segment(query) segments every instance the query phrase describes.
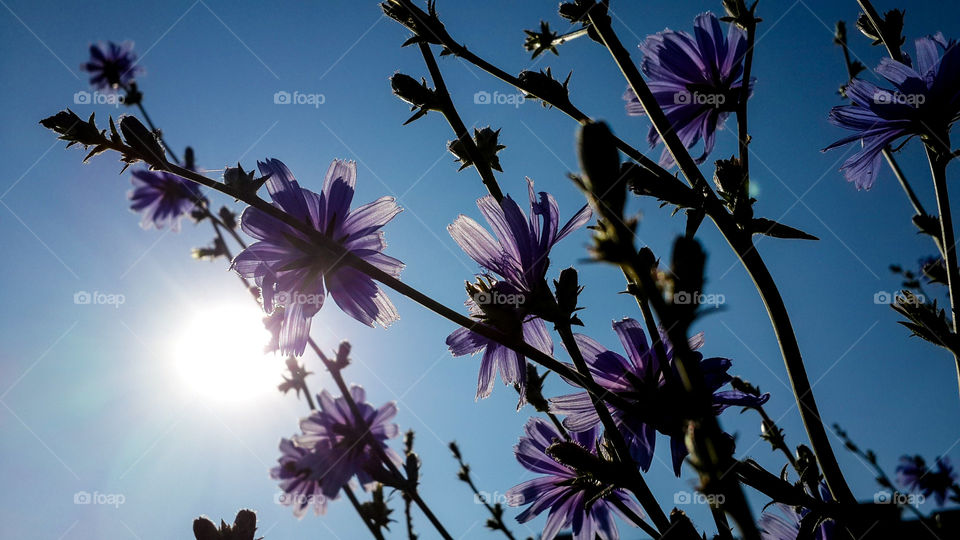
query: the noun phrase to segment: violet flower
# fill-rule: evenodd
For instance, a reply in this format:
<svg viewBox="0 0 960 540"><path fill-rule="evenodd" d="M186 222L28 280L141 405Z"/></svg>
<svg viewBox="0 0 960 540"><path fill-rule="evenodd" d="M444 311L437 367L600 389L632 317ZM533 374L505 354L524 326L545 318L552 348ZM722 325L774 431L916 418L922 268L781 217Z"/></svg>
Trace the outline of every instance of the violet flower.
<svg viewBox="0 0 960 540"><path fill-rule="evenodd" d="M921 136L938 138L947 134L952 124L960 118L960 47L952 40L948 41L940 33L936 35L920 38L915 41L917 55L915 62L905 56L905 64L885 57L875 71L894 86L893 90L879 87L862 79L852 79L844 91L853 104L834 107L829 116L831 123L855 133L829 145L824 151L856 142L862 146L861 150L846 160L841 168L847 181L854 183L858 189L869 189L874 184L881 162L883 149L904 137Z"/></svg>
<svg viewBox="0 0 960 540"><path fill-rule="evenodd" d="M515 329L497 328L521 335L527 343L548 354L552 354L553 344L544 322L530 313L529 302L544 291L550 251L556 243L589 221L593 213L586 204L561 228L558 205L553 196L545 192L535 193L533 181L527 178L530 211L528 216L511 197L507 195L500 204L490 195L477 200L477 206L494 232L496 239L472 218L461 215L448 227L448 231L463 251L490 274L484 274L490 284L485 290L468 299L466 304L474 318L483 319L487 311L496 310L502 319L513 319ZM525 358L514 351L464 328L458 328L445 339L454 357L483 352L478 380L477 399L490 396L498 371L503 384L519 386L522 406L526 379Z"/></svg>
<svg viewBox="0 0 960 540"><path fill-rule="evenodd" d="M665 350L666 358L660 358L648 344L644 331L635 319L626 318L612 324L627 354L628 358L607 349L586 335L576 334L575 339L595 381L603 388L622 397L635 405L628 411L609 404L607 406L630 448L632 456L643 471L648 470L652 461L657 431L670 437L670 442L674 472L678 477L684 457L688 454L684 441L683 418L679 415L688 399L673 358L673 349L662 331L660 338ZM731 406L757 407L769 400L769 394L755 396L736 390L719 390L733 379L727 372L731 366L731 360L723 358L705 358L699 353L694 353L699 361L707 389L711 392L714 413L718 415ZM600 425L600 420L588 393L582 393L550 398L551 412L567 416L562 423L568 430L575 432L593 429ZM694 352L704 344L702 333L690 338L689 345Z"/></svg>
<svg viewBox="0 0 960 540"><path fill-rule="evenodd" d="M168 172L144 170L133 170L131 181L134 187L127 195L131 202L131 210L142 213L141 227L147 229L154 227L161 229L168 224L173 231L179 231L182 216L189 213L196 206L207 205L207 200L201 193L198 185Z"/></svg>
<svg viewBox="0 0 960 540"><path fill-rule="evenodd" d="M278 502L286 506L292 506L294 514L297 518L302 518L311 506L317 516L326 513L327 501L338 498L337 491L330 495L324 494L319 481L314 479L314 471L310 468L315 466L319 461L308 450L297 446L289 439L283 438L280 443L281 456L278 460L279 465L271 469L270 474L273 479L280 481L281 492L278 497Z"/></svg>
<svg viewBox="0 0 960 540"><path fill-rule="evenodd" d="M936 458L936 469L928 469L925 462L921 456L902 456L896 470L897 482L902 486L912 492L919 493L926 497L934 496L938 506L943 506L949 492L954 490L957 476L948 457Z"/></svg>
<svg viewBox="0 0 960 540"><path fill-rule="evenodd" d="M780 503L774 503L773 506L779 509L779 513L767 511L762 514L758 523L762 540L796 540L800 532L801 521L810 511L805 508L799 508ZM835 523L831 520L826 520L819 525L811 538L815 540L832 540L837 537L835 533ZM822 483L819 485L821 497L826 501L833 501L826 484Z"/></svg>
<svg viewBox="0 0 960 540"><path fill-rule="evenodd" d="M390 402L377 409L365 401L365 390L354 384L350 389L350 394L358 407L361 417L357 418L351 411L346 399L342 396L334 398L325 390L317 395L318 410L301 421L302 434L293 438L296 445L313 451L307 461L313 463L311 479L319 481L322 493L332 498L354 475L367 490L376 483L370 472L382 467L378 452L369 445L368 433L398 468L402 463L400 456L384 443L399 434L399 427L390 421L396 416L397 408L395 402Z"/></svg>
<svg viewBox="0 0 960 540"><path fill-rule="evenodd" d="M81 69L91 74L89 82L96 89L115 89L119 87L127 87L143 70L141 66L137 65L137 56L133 51L133 42L126 41L119 44L110 41L106 42L90 45L90 60L81 65Z"/></svg>
<svg viewBox="0 0 960 540"><path fill-rule="evenodd" d="M719 20L710 12L697 15L694 24L694 36L682 31L666 30L650 36L640 45L643 56L640 67L647 79L650 89L684 146L689 149L703 139L703 153L695 159L697 163L703 163L714 147L716 131L723 128L726 118L735 110L741 95L744 56L747 49L746 33L734 24L729 24L725 35ZM629 115L638 116L646 114L635 93L629 87L623 98L627 101L626 110ZM674 159L665 147L658 162L668 168L674 166ZM647 136L651 149L660 142L660 134L651 126ZM750 79L751 92L755 79Z"/></svg>
<svg viewBox="0 0 960 540"><path fill-rule="evenodd" d="M307 235L253 207L248 207L241 216L241 227L245 233L258 240L235 257L232 266L241 276L254 279L260 289L265 312L271 313L277 305L285 308L280 333L279 345L281 354L303 355L308 338L312 317L320 310L328 291L338 306L349 316L369 326L376 324L386 327L399 318L394 305L373 280L358 270L344 266L316 246ZM401 211L394 198L386 196L350 211L356 180L356 163L336 159L327 171L322 190L319 194L301 187L287 167L277 158L258 163L262 175L269 175L266 185L274 206L310 226L354 254L394 277L399 277L404 263L383 253L386 244L381 228Z"/></svg>
<svg viewBox="0 0 960 540"><path fill-rule="evenodd" d="M531 418L524 427L525 433L514 448L516 459L526 469L543 475L515 486L505 494L509 506L531 505L515 518L521 523L527 522L549 508L549 514L543 531L540 536L541 540L553 540L560 530L572 527L574 540L593 540L597 537L607 540L619 539L619 532L613 518L615 513L635 527L632 517L627 516L614 502L621 504L642 519L644 514L635 500L621 489L614 489L593 501L606 487L595 482L580 479L577 472L547 455L546 450L553 442L563 439L554 426L540 418ZM578 433L571 433L572 441L595 454L599 430L595 428Z"/></svg>

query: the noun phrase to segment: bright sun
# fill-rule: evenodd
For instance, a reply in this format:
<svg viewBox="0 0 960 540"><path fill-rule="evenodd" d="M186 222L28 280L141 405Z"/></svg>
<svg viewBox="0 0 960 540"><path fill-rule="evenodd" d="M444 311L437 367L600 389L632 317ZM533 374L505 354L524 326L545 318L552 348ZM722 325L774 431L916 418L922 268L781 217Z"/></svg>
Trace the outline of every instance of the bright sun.
<svg viewBox="0 0 960 540"><path fill-rule="evenodd" d="M269 339L269 333L262 324L263 313L252 305L243 304L220 307L197 312L192 318L188 318L174 346L173 354L177 370L186 383L204 396L218 400L247 401L268 391L275 390L280 380L284 362L278 355L265 353L264 349Z"/></svg>

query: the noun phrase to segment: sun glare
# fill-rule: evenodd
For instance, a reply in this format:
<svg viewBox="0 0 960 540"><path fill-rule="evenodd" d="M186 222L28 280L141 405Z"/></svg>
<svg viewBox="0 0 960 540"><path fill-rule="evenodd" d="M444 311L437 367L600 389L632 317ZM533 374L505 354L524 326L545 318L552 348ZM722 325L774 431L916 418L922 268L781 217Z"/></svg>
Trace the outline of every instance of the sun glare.
<svg viewBox="0 0 960 540"><path fill-rule="evenodd" d="M264 348L269 339L269 333L264 327L262 321L263 313L251 305L236 305L204 310L187 319L173 350L176 368L183 380L196 391L209 398L227 401L248 401L276 388L281 379L283 363L278 355L265 353Z"/></svg>

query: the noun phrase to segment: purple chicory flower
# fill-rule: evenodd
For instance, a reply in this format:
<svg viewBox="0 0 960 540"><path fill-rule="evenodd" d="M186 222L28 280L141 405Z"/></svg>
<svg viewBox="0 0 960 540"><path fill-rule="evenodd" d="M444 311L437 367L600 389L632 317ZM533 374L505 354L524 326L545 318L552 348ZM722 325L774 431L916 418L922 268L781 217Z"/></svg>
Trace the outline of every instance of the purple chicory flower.
<svg viewBox="0 0 960 540"><path fill-rule="evenodd" d="M465 301L473 317L483 320L486 308L498 311L501 319L511 319L513 328L497 328L502 331L522 335L525 341L547 354L552 354L553 344L543 321L529 312L528 302L544 292L550 252L555 244L590 220L593 214L586 204L561 228L559 210L556 200L547 192L535 193L533 180L527 178L530 211L528 216L511 197L507 195L500 204L490 195L477 200L477 206L494 232L496 239L474 219L461 215L448 227L448 232L461 248L488 273L483 275L490 283L489 289ZM522 406L526 377L525 358L513 351L464 328L459 328L447 337L446 342L454 357L483 351L478 383L477 399L489 397L498 371L504 384L520 386Z"/></svg>
<svg viewBox="0 0 960 540"><path fill-rule="evenodd" d="M643 55L641 70L648 79L649 88L685 147L689 149L703 139L703 154L695 159L697 163L702 163L714 148L716 131L723 128L726 119L735 109L741 95L744 56L747 50L746 33L735 24L729 24L725 35L719 20L709 11L697 16L694 23L694 36L682 31L666 30L650 36L639 46ZM644 109L633 90L628 88L624 96L627 113L633 116L645 115ZM672 167L675 161L665 147L659 161L663 167ZM648 133L648 141L652 149L660 142L659 134L652 126ZM750 92L756 79L750 79Z"/></svg>
<svg viewBox="0 0 960 540"><path fill-rule="evenodd" d="M377 409L365 401L365 391L361 386L352 385L349 392L358 407L361 417L357 418L351 411L346 399L342 396L335 398L325 390L316 396L319 409L301 421L302 434L295 437L294 441L297 445L311 450L314 462L311 478L320 482L322 492L329 497L333 497L355 474L365 489L371 489L376 482L370 474L382 466L378 453L369 444L368 433L398 467L403 463L400 456L386 445L387 440L400 434L398 426L390 421L396 416L397 408L395 402L390 402Z"/></svg>
<svg viewBox="0 0 960 540"><path fill-rule="evenodd" d="M936 469L928 469L922 456L902 456L896 470L897 482L902 486L912 492L919 493L926 497L934 496L938 506L943 506L950 491L954 489L957 480L957 476L948 457L941 457L936 459Z"/></svg>
<svg viewBox="0 0 960 540"><path fill-rule="evenodd" d="M780 503L774 503L774 507L780 510L779 514L768 511L762 514L758 523L762 540L797 540L800 531L801 521L810 511L805 508L799 508ZM832 540L836 537L834 533L835 525L832 520L826 520L818 526L812 538L816 540ZM833 500L825 484L821 483L820 487L821 497L826 501Z"/></svg>
<svg viewBox="0 0 960 540"><path fill-rule="evenodd" d="M137 56L133 51L133 42L127 41L118 44L111 41L90 45L90 60L81 65L81 69L91 74L89 82L95 89L114 89L128 86L144 69L137 64Z"/></svg>
<svg viewBox="0 0 960 540"><path fill-rule="evenodd" d="M621 504L642 519L644 515L638 504L623 489L615 489L590 503L605 487L593 482L576 481L579 473L547 455L546 450L553 442L563 439L554 426L539 418L531 418L525 425L525 433L514 448L515 457L524 468L543 475L513 487L505 495L510 506L531 505L516 517L518 522L525 523L549 508L549 514L540 540L552 540L560 530L572 527L574 540L593 540L598 537L607 540L619 539L619 532L613 518L614 513L633 526L638 526L614 502ZM595 454L599 429L592 429L578 433L571 433L572 440Z"/></svg>
<svg viewBox="0 0 960 540"><path fill-rule="evenodd" d="M253 207L247 207L241 217L241 229L257 241L234 257L232 267L242 276L253 279L260 288L264 311L271 314L277 306L285 307L280 331L279 346L281 354L302 355L307 342L312 317L320 310L328 291L338 306L351 317L370 326L377 324L386 327L399 318L394 305L373 280L359 271L342 265L314 247L313 242L298 230ZM354 254L394 277L399 277L404 264L382 252L386 245L381 228L401 211L393 197L386 196L350 211L356 180L356 163L336 159L327 171L322 190L319 194L301 187L287 167L277 158L258 163L261 173L269 176L266 185L274 206L315 229Z"/></svg>
<svg viewBox="0 0 960 540"><path fill-rule="evenodd" d="M856 142L862 146L861 150L846 160L841 167L847 181L854 183L858 189L869 189L874 184L882 159L882 149L904 137L921 136L938 138L948 133L950 126L960 118L960 48L954 40L947 41L942 34L916 39L916 61L904 56L904 64L885 57L874 71L895 86L893 90L879 87L862 79L853 79L844 89L853 104L833 107L829 116L831 123L855 133L830 144L824 151Z"/></svg>
<svg viewBox="0 0 960 540"><path fill-rule="evenodd" d="M180 223L182 216L189 213L195 206L203 206L207 204L207 200L202 194L197 184L167 172L142 169L132 171L131 181L134 187L127 195L131 202L131 210L142 213L141 227L147 229L152 226L161 229L168 224L173 231L179 231Z"/></svg>
<svg viewBox="0 0 960 540"><path fill-rule="evenodd" d="M626 318L612 324L629 358L606 349L593 339L577 333L575 339L597 384L635 404L629 411L607 405L630 448L632 456L644 471L648 470L652 461L657 431L670 437L671 449L674 472L679 476L682 463L688 452L684 441L683 420L679 415L687 398L673 358L673 349L663 331L660 337L667 358L659 358L655 350L649 346L641 325L634 319ZM733 379L727 372L732 364L728 358L705 358L699 353L694 353L699 361L707 389L711 392L714 413L718 415L731 406L755 407L764 404L769 398L769 394L755 396L736 390L719 390ZM600 419L588 394L586 392L550 398L551 412L567 416L562 423L573 432L593 429L600 425ZM702 333L690 338L689 345L694 352L704 344ZM638 411L642 411L642 418L638 417Z"/></svg>
<svg viewBox="0 0 960 540"><path fill-rule="evenodd" d="M286 506L292 506L295 517L301 518L305 515L308 509L312 506L316 515L323 515L326 511L327 501L338 498L337 491L328 496L324 494L319 481L313 479L314 473L311 467L315 465L318 461L311 455L311 451L296 445L289 439L283 438L280 443L281 455L278 460L279 465L271 469L270 474L273 479L280 481L280 487L282 491L277 501Z"/></svg>

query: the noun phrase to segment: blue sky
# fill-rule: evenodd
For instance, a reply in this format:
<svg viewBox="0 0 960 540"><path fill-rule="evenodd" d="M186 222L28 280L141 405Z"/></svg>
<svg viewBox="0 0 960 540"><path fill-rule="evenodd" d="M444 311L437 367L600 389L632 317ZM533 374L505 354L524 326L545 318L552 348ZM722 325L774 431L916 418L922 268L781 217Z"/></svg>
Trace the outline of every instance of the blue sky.
<svg viewBox="0 0 960 540"><path fill-rule="evenodd" d="M374 2L279 3L203 1L122 4L3 0L0 12L0 102L6 105L0 140L5 172L0 182L0 242L5 258L4 310L0 310L0 469L8 487L0 495L0 536L28 538L184 538L197 514L230 519L241 506L256 509L266 538L360 537L363 527L345 500L332 503L326 516L298 520L273 500L278 489L266 473L277 457L277 440L294 433L306 404L272 391L225 403L200 394L177 373L175 346L197 313L220 307L257 318L245 293L221 262L192 261L189 249L209 242L210 230L185 223L180 234L140 229L126 199L130 177L110 155L80 166L80 151L66 151L36 121L66 106L103 118L128 111L107 105L74 104L74 93L89 90L79 69L91 41L132 39L142 57L144 103L175 149L193 145L200 166L212 170L274 156L286 162L303 184L316 190L332 158L356 159L359 167L357 203L392 193L406 210L387 229L388 253L408 263L402 279L454 307L463 303L463 281L478 269L447 236L445 226L462 213L479 218L474 201L485 193L473 170L459 172L445 148L450 128L434 113L404 128L409 110L389 93L388 77L398 70L419 78L427 73L415 48L399 48L408 32L382 16ZM757 213L816 234L820 242L757 240L790 309L821 411L876 453L890 473L901 453L960 456L957 385L949 356L907 335L890 308L873 303L876 292L895 291L900 282L886 270L890 262L910 265L933 249L909 224L911 209L886 170L871 192L858 192L836 171L845 151L819 152L841 134L825 120L845 73L840 51L831 43L833 22L857 16L855 1L763 1L754 72L759 80L751 103L752 179L758 190ZM312 336L328 349L344 338L354 343L354 362L345 377L364 386L372 403L398 400L400 426L415 429L423 467L423 494L457 538L485 538L484 512L457 480L446 442L458 440L482 490L497 495L527 477L511 452L530 409L516 413L514 391L498 385L490 399L474 403L477 358L450 358L443 341L453 326L394 294L401 320L388 330L365 328L329 305L316 317ZM441 2L439 8L450 33L509 72L549 66L563 77L572 69L571 100L591 116L607 120L619 136L645 149L646 121L623 114L624 83L605 50L581 39L531 63L520 32L544 19L563 29L554 1L497 2ZM475 104L475 92L514 94L511 88L448 56L439 62L466 124L502 128L503 190L524 198L526 175L556 196L566 217L584 202L564 175L576 168L574 122L537 104ZM733 358L733 371L773 394L768 409L795 445L805 439L770 325L751 282L709 222L698 234L710 256L708 292L725 295L725 309L700 320L708 354ZM575 263L582 274L585 333L618 348L609 321L638 314L615 270L583 262L588 236L582 231L565 240L552 255L553 272ZM719 9L719 1L612 3L620 36L629 47L664 27L688 30L696 13ZM939 30L960 37L960 5L927 0L909 3L906 21L908 39ZM663 257L684 223L653 202L633 200L630 209L643 213L639 238ZM722 425L739 436L739 451L778 471L781 463L757 437L759 419L729 410ZM678 480L656 460L647 479L665 507L693 482L688 471ZM839 459L858 497L870 500L876 490L869 470L834 440ZM934 204L919 144L911 142L899 156L928 209ZM277 91L324 95L320 106L273 104ZM124 296L120 306L74 304L78 290ZM883 52L852 31L853 53L874 67ZM123 505L76 505L75 492L123 495ZM712 158L734 153L734 135L725 130ZM532 535L542 522L513 526L518 535ZM416 517L423 538L433 537L425 518ZM705 507L684 507L707 524ZM313 389L330 386L328 378L316 376ZM551 394L570 390L554 379ZM669 461L661 438L659 458Z"/></svg>

